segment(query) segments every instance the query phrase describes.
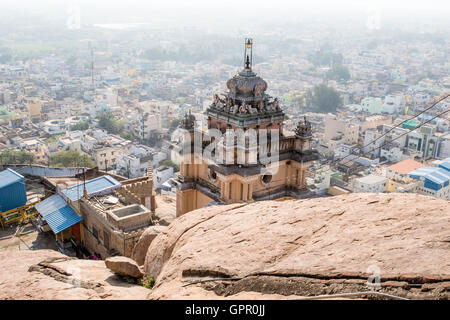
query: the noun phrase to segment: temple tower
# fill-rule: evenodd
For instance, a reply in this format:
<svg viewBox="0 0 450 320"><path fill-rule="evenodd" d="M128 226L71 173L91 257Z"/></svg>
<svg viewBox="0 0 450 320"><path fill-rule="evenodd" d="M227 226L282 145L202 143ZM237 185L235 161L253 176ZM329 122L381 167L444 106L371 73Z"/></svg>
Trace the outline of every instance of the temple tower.
<svg viewBox="0 0 450 320"><path fill-rule="evenodd" d="M266 94L267 83L252 71L252 59L253 43L252 39L245 39L244 69L227 81L228 92L221 94L214 94L212 103L206 111L208 126L208 132L195 128L195 117L189 112L180 124L180 129L184 134L184 139L177 144L175 151L179 153L180 165L180 173L174 180L177 185L177 216L187 212L213 204L224 204L274 199L283 197L304 198L311 195L306 186L306 172L311 163L318 158L318 152L311 147L311 126L306 118L299 122L294 135L283 131L283 122L286 117L280 106L278 99Z"/></svg>

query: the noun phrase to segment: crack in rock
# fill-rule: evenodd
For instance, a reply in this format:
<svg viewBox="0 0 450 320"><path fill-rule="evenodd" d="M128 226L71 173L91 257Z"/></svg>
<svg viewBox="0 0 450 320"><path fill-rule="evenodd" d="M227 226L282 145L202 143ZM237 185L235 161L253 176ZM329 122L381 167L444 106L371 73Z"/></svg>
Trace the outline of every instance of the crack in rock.
<svg viewBox="0 0 450 320"><path fill-rule="evenodd" d="M49 263L53 263L60 262L71 260L74 258L67 258L50 258L43 261L35 265L29 266L28 272L39 272L52 278L57 281L62 282L69 284L73 284L75 288L76 287L80 287L84 289L89 289L93 290L98 293L103 293L104 289L102 284L97 282L81 280L82 279L74 279L70 277L73 275L60 268Z"/></svg>

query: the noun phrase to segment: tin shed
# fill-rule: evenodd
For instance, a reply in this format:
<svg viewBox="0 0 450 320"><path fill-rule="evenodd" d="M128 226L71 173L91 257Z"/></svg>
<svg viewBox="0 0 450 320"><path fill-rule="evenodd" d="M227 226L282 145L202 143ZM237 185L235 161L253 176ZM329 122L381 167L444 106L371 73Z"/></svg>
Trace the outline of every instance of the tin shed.
<svg viewBox="0 0 450 320"><path fill-rule="evenodd" d="M0 212L3 212L17 208L25 205L27 201L25 183L25 178L21 175L13 170L8 168L0 173Z"/></svg>

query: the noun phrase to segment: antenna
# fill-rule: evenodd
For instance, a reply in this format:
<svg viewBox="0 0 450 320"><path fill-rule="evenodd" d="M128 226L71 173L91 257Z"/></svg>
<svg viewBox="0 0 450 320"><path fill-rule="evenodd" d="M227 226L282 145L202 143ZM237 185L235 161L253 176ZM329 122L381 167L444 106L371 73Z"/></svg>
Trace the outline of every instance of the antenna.
<svg viewBox="0 0 450 320"><path fill-rule="evenodd" d="M89 41L88 45L89 47L91 58L91 78L92 86L95 92L94 74L94 49L93 51L92 41Z"/></svg>
<svg viewBox="0 0 450 320"><path fill-rule="evenodd" d="M83 195L87 195L86 182L85 167L83 167Z"/></svg>
<svg viewBox="0 0 450 320"><path fill-rule="evenodd" d="M144 112L142 112L142 121L141 125L142 133L142 141L144 141L145 137L145 125Z"/></svg>

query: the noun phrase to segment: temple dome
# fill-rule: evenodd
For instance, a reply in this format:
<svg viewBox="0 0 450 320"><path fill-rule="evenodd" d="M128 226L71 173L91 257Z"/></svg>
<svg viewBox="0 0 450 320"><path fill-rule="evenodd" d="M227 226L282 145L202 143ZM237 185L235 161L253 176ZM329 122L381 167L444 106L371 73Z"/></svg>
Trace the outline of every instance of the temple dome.
<svg viewBox="0 0 450 320"><path fill-rule="evenodd" d="M227 81L227 87L233 95L237 96L242 95L253 95L256 97L260 96L262 97L267 89L267 82L260 77L250 71L251 72L242 72Z"/></svg>

